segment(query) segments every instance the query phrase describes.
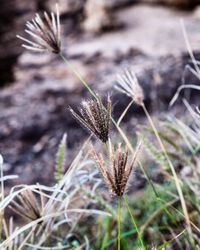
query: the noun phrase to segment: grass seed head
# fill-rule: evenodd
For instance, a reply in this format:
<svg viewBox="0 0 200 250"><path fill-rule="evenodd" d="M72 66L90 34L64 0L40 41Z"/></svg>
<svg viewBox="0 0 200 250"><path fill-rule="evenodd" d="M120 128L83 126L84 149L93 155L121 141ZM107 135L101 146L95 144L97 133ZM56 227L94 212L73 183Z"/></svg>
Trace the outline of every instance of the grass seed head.
<svg viewBox="0 0 200 250"><path fill-rule="evenodd" d="M43 52L48 51L54 53L60 53L61 49L61 40L60 35L61 37L60 24L60 18L59 13L58 6L56 3L56 14L52 13L50 15L45 12L44 11L44 16L42 17L38 14L35 15L35 18L30 21L27 22L25 32L28 33L31 38L32 39L28 39L21 36L17 35L18 38L26 42L26 44L22 44L22 48L23 47L27 49L39 52Z"/></svg>
<svg viewBox="0 0 200 250"><path fill-rule="evenodd" d="M17 195L17 199L12 201L10 206L9 207L16 213L22 217L29 220L33 221L38 219L41 218L42 209L36 198L34 194L31 190L26 190Z"/></svg>
<svg viewBox="0 0 200 250"><path fill-rule="evenodd" d="M143 105L142 104L144 100L144 95L143 90L140 85L138 81L134 72L128 69L126 69L123 74L121 74L117 75L117 82L116 89L123 93L124 93L130 97L134 100L136 104L141 105Z"/></svg>
<svg viewBox="0 0 200 250"><path fill-rule="evenodd" d="M92 158L94 159L108 187L111 191L111 193L118 197L122 197L126 191L127 184L133 168L137 154L139 150L140 144L139 144L131 161L129 163L128 160L128 150L126 149L122 149L120 144L118 147L116 151L112 145L110 154L111 153L109 162L109 166L107 166L107 165L102 155L102 154L97 153L94 148L91 151Z"/></svg>
<svg viewBox="0 0 200 250"><path fill-rule="evenodd" d="M79 113L77 113L72 109L70 107L70 111L74 117L90 131L99 139L104 143L108 142L110 125L111 113L111 101L109 96L108 95L107 102L107 106L105 109L100 99L96 100L83 101L81 106L79 109Z"/></svg>

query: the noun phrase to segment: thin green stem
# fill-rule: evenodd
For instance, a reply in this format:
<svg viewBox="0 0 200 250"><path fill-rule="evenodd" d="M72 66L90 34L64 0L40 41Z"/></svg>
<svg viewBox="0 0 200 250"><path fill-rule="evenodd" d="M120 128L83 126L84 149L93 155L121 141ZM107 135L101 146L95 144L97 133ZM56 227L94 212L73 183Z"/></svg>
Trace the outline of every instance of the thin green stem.
<svg viewBox="0 0 200 250"><path fill-rule="evenodd" d="M168 155L164 145L159 135L158 131L155 126L153 121L149 113L146 108L145 104L143 102L142 105L141 105L148 120L152 128L160 146L162 150L169 165L173 175L176 186L180 199L184 215L185 215L185 219L188 226L188 231L191 238L192 240L192 232L191 228L189 215L188 213L186 204L181 187L180 182L177 175L173 165Z"/></svg>
<svg viewBox="0 0 200 250"><path fill-rule="evenodd" d="M109 234L110 220L111 219L107 217L106 220L106 229L105 227L106 232L104 238L103 236L103 241L101 246L101 250L105 250L106 249L107 241L108 243Z"/></svg>
<svg viewBox="0 0 200 250"><path fill-rule="evenodd" d="M88 84L81 75L76 69L65 57L62 53L62 52L59 54L60 56L66 64L68 67L81 82L86 88L93 97L98 101L99 101L98 97L96 95L93 90L92 90Z"/></svg>
<svg viewBox="0 0 200 250"><path fill-rule="evenodd" d="M120 242L121 234L120 236L121 231L120 228L121 224L120 226L121 220L121 201L119 196L118 199L118 250L120 250Z"/></svg>
<svg viewBox="0 0 200 250"><path fill-rule="evenodd" d="M143 249L144 250L146 250L146 248L140 233L139 229L132 213L126 197L125 194L123 197L125 204L127 208L133 224L138 235L139 240Z"/></svg>

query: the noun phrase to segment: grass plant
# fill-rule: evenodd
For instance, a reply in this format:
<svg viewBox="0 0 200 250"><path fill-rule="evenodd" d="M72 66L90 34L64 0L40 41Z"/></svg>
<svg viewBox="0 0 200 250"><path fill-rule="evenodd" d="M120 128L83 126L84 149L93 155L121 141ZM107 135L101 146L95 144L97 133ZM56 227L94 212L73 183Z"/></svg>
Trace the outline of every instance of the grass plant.
<svg viewBox="0 0 200 250"><path fill-rule="evenodd" d="M27 22L26 33L30 34L31 40L18 35L18 38L26 42L22 47L37 52L45 52L57 54L88 91L91 96L89 100L82 103L78 113L70 109L72 115L85 127L89 130L90 136L83 144L80 150L68 169L64 173L64 164L67 159L66 154L66 135L64 135L57 151L55 171L55 184L47 187L42 184L13 186L9 192L5 192L5 184L10 179L17 178L17 176L3 176L3 158L0 154L0 180L1 184L0 203L0 250L35 249L49 249L126 250L181 249L188 250L199 249L200 243L200 164L200 120L198 108L196 112L185 100L187 111L190 115L189 123L176 118L159 121L157 126L144 103L145 95L133 71L127 69L124 74L118 75L118 82L117 89L129 96L131 100L119 118L115 120L112 115L112 104L109 95L105 107L102 99L91 87L65 56L62 50L59 10L56 4L56 13L49 15L45 12L43 18L38 15L31 22ZM134 139L136 147L120 126L124 117L133 103L140 105L146 116L149 125L141 127ZM135 181L132 174L136 169L137 164L146 181L146 185L140 192L136 191L128 192L128 186ZM185 40L194 65L195 74L199 76L200 71L191 49L184 30ZM160 182L153 180L151 169L152 165L164 178ZM99 150L92 144L91 135L95 135ZM174 103L184 86L179 88L171 103ZM15 213L9 218L5 217L9 207ZM115 129L110 133L111 121ZM114 132L119 144L113 138ZM178 169L176 165L181 165L182 169ZM189 169L189 174L183 172ZM101 187L105 181L106 187ZM191 126L192 121L196 126ZM18 221L13 220L18 217Z"/></svg>

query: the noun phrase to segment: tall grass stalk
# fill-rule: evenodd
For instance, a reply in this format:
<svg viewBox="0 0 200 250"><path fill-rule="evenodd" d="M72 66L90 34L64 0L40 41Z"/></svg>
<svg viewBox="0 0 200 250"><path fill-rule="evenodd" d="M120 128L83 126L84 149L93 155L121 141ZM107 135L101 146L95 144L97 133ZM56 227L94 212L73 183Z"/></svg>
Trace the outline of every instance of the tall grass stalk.
<svg viewBox="0 0 200 250"><path fill-rule="evenodd" d="M144 101L141 105L148 120L152 128L160 146L162 150L169 165L172 172L177 190L180 198L181 204L185 218L187 226L188 226L188 232L192 241L192 231L190 223L190 220L186 204L181 187L180 182L177 175L173 165L168 155L164 145L159 135L158 130L157 130L151 117L145 106Z"/></svg>
<svg viewBox="0 0 200 250"><path fill-rule="evenodd" d="M126 197L127 196L123 195L123 198L128 211L131 218L133 224L138 235L139 240L141 244L143 250L146 250L146 248L141 235L139 229L132 213Z"/></svg>
<svg viewBox="0 0 200 250"><path fill-rule="evenodd" d="M120 229L121 225L120 226L121 222L121 197L118 197L118 250L120 250L120 242L121 234L120 236L121 231L121 227Z"/></svg>

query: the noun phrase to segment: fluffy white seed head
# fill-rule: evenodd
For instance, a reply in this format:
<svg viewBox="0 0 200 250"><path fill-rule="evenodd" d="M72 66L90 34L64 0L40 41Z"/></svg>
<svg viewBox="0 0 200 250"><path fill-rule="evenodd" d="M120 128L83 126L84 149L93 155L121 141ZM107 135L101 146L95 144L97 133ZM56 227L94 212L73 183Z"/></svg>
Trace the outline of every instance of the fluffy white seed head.
<svg viewBox="0 0 200 250"><path fill-rule="evenodd" d="M144 100L144 95L143 90L140 85L134 72L128 69L126 69L123 74L118 74L117 77L117 82L116 89L125 94L131 97L138 105L142 105L142 104Z"/></svg>

